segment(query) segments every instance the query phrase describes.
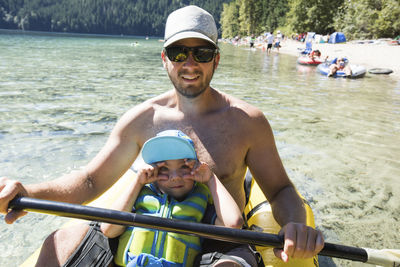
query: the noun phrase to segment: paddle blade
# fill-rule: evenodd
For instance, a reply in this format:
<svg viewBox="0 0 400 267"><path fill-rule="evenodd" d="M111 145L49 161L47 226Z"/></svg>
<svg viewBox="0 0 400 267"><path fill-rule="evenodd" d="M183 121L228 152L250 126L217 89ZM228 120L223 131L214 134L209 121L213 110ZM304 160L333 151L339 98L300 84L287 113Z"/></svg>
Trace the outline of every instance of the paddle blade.
<svg viewBox="0 0 400 267"><path fill-rule="evenodd" d="M375 249L365 248L366 252L367 250L368 258L367 263L381 266L400 267L400 250L390 249L385 249L379 250Z"/></svg>

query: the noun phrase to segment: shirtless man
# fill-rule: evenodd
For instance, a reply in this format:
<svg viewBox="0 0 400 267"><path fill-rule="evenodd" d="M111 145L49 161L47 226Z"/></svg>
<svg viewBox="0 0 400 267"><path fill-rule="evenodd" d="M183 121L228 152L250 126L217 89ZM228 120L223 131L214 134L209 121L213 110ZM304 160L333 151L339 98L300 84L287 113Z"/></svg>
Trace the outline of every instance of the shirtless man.
<svg viewBox="0 0 400 267"><path fill-rule="evenodd" d="M321 232L305 225L306 215L303 203L286 173L279 156L270 125L262 112L250 104L210 87L210 82L221 58L217 48L217 31L214 20L209 13L195 6L189 6L171 13L166 25L164 49L161 54L164 67L173 85L174 89L132 108L117 123L105 145L93 160L85 167L55 180L38 184L24 185L19 182L4 177L0 179L0 212L6 214L5 221L10 224L26 213L19 211L11 211L7 209L9 201L17 195L75 203L85 203L100 195L127 171L138 155L145 141L166 129L180 129L194 141L199 160L207 163L235 199L242 211L246 203L243 184L245 174L248 167L271 204L275 218L282 227L281 233L285 239L284 249L275 249L275 255L286 262L291 258L305 258L315 256L323 248L323 238ZM57 266L64 263L78 246L88 230L88 226L78 226L56 231L45 240L37 266ZM245 266L235 261L224 259L219 264L227 263L231 266Z"/></svg>

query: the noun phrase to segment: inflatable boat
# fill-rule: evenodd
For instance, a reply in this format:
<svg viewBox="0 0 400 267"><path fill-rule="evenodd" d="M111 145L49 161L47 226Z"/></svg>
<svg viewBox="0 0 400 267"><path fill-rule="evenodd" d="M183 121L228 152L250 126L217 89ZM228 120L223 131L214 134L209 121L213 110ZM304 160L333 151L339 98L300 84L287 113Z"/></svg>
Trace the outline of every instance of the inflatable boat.
<svg viewBox="0 0 400 267"><path fill-rule="evenodd" d="M297 59L297 63L301 65L310 65L315 66L320 64L324 62L321 58L317 57L313 58L313 59L307 56L301 56Z"/></svg>
<svg viewBox="0 0 400 267"><path fill-rule="evenodd" d="M364 66L358 65L353 65L351 64L349 65L352 72L352 74L350 78L359 78L363 77L366 73L366 69ZM323 75L327 76L330 71L329 66L332 64L330 63L323 63L319 65L318 64L317 70ZM335 75L332 76L336 78L342 77L345 78L346 76L345 72L341 70L338 70Z"/></svg>

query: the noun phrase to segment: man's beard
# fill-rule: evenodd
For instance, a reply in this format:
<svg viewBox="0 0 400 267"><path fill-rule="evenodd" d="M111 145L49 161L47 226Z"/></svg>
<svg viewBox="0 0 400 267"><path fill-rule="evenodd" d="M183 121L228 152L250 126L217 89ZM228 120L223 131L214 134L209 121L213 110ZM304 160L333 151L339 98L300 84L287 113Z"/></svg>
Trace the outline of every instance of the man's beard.
<svg viewBox="0 0 400 267"><path fill-rule="evenodd" d="M176 90L179 94L187 98L195 98L205 92L205 91L209 86L213 76L215 68L215 63L213 66L213 70L210 78L205 83L201 82L199 86L192 85L188 85L184 87L179 85L178 78L174 79L170 74L168 70L167 71L168 75ZM180 72L179 72L177 77L181 77L183 75L188 74L184 71ZM203 76L199 74L204 74L201 72L194 72L196 73L191 73L197 75L198 73L201 77Z"/></svg>
<svg viewBox="0 0 400 267"><path fill-rule="evenodd" d="M199 90L194 91L190 90L186 90L192 87L193 89L193 86L186 87L186 89L184 89L180 87L176 84L175 85L173 81L173 83L175 88L178 93L183 96L187 98L195 98L200 95L208 88L209 84L201 89Z"/></svg>

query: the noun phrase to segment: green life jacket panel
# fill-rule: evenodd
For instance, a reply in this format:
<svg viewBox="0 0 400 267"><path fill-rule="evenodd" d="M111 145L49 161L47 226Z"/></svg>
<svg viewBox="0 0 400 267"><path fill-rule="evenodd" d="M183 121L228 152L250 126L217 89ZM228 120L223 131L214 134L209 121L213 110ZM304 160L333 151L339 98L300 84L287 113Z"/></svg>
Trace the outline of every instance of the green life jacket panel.
<svg viewBox="0 0 400 267"><path fill-rule="evenodd" d="M162 258L169 262L176 263L180 266L192 266L195 258L201 251L201 242L199 237L188 235L162 231L138 227L127 227L124 233L120 236L118 248L115 257L115 263L121 266L127 265L130 258L137 256L143 253L149 254L159 258ZM178 201L171 197L162 193L152 184L145 185L141 191L134 205L133 212L160 217L177 219L195 222L201 222L208 204L212 204L212 196L207 186L196 182L192 190L184 200Z"/></svg>

